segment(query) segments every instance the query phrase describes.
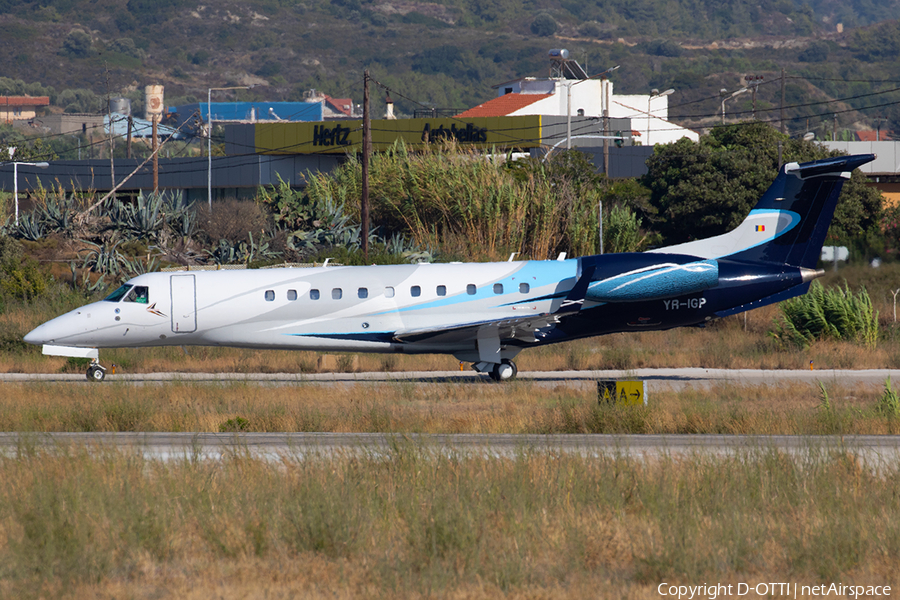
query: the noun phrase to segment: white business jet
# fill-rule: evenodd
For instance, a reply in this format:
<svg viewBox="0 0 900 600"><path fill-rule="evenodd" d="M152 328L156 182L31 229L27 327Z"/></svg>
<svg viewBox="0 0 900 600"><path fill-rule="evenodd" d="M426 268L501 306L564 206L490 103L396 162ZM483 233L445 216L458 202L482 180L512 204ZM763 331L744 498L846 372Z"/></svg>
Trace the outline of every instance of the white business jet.
<svg viewBox="0 0 900 600"><path fill-rule="evenodd" d="M43 345L44 354L91 358L87 378L102 382L107 371L99 362L99 349L187 345L353 352L450 354L497 380L513 379L518 371L513 359L525 348L614 332L656 330L684 326L702 326L711 320L804 294L812 280L824 272L815 268L843 183L853 169L874 159L873 154L786 165L741 226L724 235L643 253L610 254L544 261L301 268L152 273L131 279L105 299L77 309L41 325L26 335L25 342Z"/></svg>

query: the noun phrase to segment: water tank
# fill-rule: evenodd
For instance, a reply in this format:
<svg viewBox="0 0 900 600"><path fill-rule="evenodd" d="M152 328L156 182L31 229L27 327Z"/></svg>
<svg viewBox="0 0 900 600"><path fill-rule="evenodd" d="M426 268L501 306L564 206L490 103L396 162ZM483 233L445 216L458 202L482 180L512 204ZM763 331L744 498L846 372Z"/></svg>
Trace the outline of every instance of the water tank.
<svg viewBox="0 0 900 600"><path fill-rule="evenodd" d="M163 111L164 105L164 86L160 85L149 85L145 87L145 117L148 121L154 118L159 118Z"/></svg>
<svg viewBox="0 0 900 600"><path fill-rule="evenodd" d="M131 113L131 100L127 98L112 98L110 101L110 107L109 109L111 114L120 114L128 117Z"/></svg>
<svg viewBox="0 0 900 600"><path fill-rule="evenodd" d="M567 49L551 49L548 54L550 58L555 58L565 60L569 59L569 53Z"/></svg>

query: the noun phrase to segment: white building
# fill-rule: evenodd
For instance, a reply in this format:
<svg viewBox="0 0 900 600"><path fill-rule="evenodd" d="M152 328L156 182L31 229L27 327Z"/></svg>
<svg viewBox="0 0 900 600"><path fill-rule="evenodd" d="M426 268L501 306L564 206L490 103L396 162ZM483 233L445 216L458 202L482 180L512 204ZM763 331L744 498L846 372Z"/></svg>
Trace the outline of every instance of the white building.
<svg viewBox="0 0 900 600"><path fill-rule="evenodd" d="M494 86L498 91L498 97L459 114L459 118L537 115L601 117L604 109L608 102L609 118L630 118L633 135L643 145L674 142L685 136L694 142L699 140L699 133L668 121L668 96L632 95L614 95L612 82L608 80L586 79L543 78L526 77ZM596 145L596 141L582 140L582 145ZM577 136L573 136L573 145L578 145Z"/></svg>

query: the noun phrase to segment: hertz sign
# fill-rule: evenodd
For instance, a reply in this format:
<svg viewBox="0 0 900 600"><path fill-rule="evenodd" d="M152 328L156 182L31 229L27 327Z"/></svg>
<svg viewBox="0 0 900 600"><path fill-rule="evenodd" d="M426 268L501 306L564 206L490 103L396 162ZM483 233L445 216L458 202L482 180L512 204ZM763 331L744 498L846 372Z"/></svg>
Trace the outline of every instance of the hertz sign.
<svg viewBox="0 0 900 600"><path fill-rule="evenodd" d="M540 146L541 136L541 116L521 116L460 119L451 118L429 119L374 120L371 125L372 147L374 151L385 150L401 139L410 147L440 140L453 140L468 147L527 148ZM305 123L259 123L255 125L255 142L257 154L306 154L360 152L362 144L362 120Z"/></svg>

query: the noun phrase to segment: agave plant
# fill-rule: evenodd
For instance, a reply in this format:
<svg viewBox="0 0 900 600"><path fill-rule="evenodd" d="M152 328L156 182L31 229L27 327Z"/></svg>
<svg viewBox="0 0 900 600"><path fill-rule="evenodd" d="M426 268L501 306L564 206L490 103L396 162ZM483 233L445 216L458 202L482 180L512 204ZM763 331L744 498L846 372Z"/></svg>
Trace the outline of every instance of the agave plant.
<svg viewBox="0 0 900 600"><path fill-rule="evenodd" d="M147 195L140 193L134 203L122 202L118 200L112 201L106 212L111 220L115 229L132 238L145 239L156 238L164 222L161 212L165 201L165 195L161 193L151 193Z"/></svg>
<svg viewBox="0 0 900 600"><path fill-rule="evenodd" d="M164 208L164 218L167 225L174 233L182 239L188 239L192 237L196 228L198 220L196 211L192 207L191 203L185 202L182 193L178 192L170 194Z"/></svg>
<svg viewBox="0 0 900 600"><path fill-rule="evenodd" d="M20 216L17 224L12 225L10 229L12 236L20 239L24 239L30 241L36 241L44 238L47 232L45 227L41 220L32 213L27 213Z"/></svg>
<svg viewBox="0 0 900 600"><path fill-rule="evenodd" d="M401 234L394 234L388 239L384 241L385 249L388 253L401 256L412 263L433 262L433 252L429 249L422 249L417 246L414 241L408 239Z"/></svg>
<svg viewBox="0 0 900 600"><path fill-rule="evenodd" d="M80 240L93 247L84 252L82 258L82 269L109 275L114 278L118 277L122 270L122 264L124 257L117 249L122 240L109 240L99 244L85 240Z"/></svg>
<svg viewBox="0 0 900 600"><path fill-rule="evenodd" d="M105 274L101 274L99 278L93 283L90 280L90 275L88 270L82 270L80 279L78 276L76 261L69 261L73 287L77 289L81 289L88 293L92 293L106 287Z"/></svg>
<svg viewBox="0 0 900 600"><path fill-rule="evenodd" d="M61 189L58 193L47 195L42 203L38 204L35 210L37 217L46 228L53 232L66 232L70 231L73 223L73 217L77 212L77 208L74 194L68 195Z"/></svg>
<svg viewBox="0 0 900 600"><path fill-rule="evenodd" d="M154 272L159 270L159 262L156 257L152 257L145 261L139 257L129 258L125 256L121 256L120 260L122 271L129 277L133 277L147 273Z"/></svg>
<svg viewBox="0 0 900 600"><path fill-rule="evenodd" d="M248 242L241 241L234 243L226 239L221 239L214 250L204 250L216 264L248 264L255 261L272 259L280 257L281 253L270 248L269 240L262 239L256 244L251 231Z"/></svg>

